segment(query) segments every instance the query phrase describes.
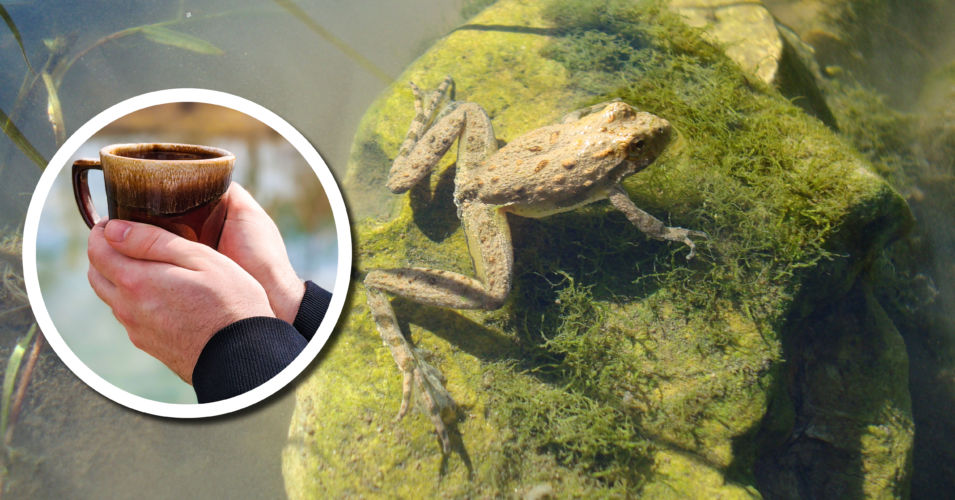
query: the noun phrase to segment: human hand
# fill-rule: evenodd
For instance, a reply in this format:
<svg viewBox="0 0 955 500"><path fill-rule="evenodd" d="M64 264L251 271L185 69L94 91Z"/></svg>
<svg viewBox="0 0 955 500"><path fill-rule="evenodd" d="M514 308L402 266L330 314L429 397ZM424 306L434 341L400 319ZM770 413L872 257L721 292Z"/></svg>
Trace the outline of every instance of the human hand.
<svg viewBox="0 0 955 500"><path fill-rule="evenodd" d="M113 314L126 329L130 339L135 346L163 362L183 380L191 384L193 370L201 352L210 338L222 328L239 320L259 316L275 317L264 290L256 280L234 262L205 245L189 241L155 226L120 220L103 221L94 226L88 239L89 281L97 295L112 308Z"/></svg>
<svg viewBox="0 0 955 500"><path fill-rule="evenodd" d="M240 266L261 284L268 296L269 302L276 317L290 323L294 322L305 292L305 284L297 275L290 262L281 234L271 218L244 188L233 181L223 200L227 205L227 213L217 249L224 255L230 258Z"/></svg>

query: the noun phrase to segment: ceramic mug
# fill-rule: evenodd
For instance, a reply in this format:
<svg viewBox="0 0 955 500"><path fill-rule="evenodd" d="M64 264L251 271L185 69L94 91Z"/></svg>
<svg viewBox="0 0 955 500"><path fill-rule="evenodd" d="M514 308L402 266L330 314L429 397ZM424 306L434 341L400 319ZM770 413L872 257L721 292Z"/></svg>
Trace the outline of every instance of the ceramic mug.
<svg viewBox="0 0 955 500"><path fill-rule="evenodd" d="M92 169L103 170L109 218L153 224L188 239L216 248L225 218L226 206L220 202L230 183L235 156L226 150L206 146L168 143L113 144L100 149L100 159L80 159L74 162L72 170L73 191L81 216L91 229L100 218L91 200L88 183L88 172Z"/></svg>

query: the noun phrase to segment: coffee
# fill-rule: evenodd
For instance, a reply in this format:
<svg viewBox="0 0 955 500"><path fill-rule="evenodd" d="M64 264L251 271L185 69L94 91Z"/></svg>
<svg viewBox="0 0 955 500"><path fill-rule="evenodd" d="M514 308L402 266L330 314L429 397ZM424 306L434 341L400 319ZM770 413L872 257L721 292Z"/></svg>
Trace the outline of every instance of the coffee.
<svg viewBox="0 0 955 500"><path fill-rule="evenodd" d="M145 144L125 144L109 146L100 150L100 160L78 160L73 167L73 183L76 200L85 221L91 227L99 218L89 198L87 175L89 169L103 169L109 217L156 225L188 239L216 248L225 218L225 206L219 202L230 185L234 156L227 151L212 147L161 143Z"/></svg>

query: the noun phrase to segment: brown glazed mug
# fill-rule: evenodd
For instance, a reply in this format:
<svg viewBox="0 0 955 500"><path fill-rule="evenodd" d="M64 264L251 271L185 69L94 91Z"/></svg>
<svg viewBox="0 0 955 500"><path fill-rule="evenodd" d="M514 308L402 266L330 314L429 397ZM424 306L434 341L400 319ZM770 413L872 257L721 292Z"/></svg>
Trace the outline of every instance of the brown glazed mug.
<svg viewBox="0 0 955 500"><path fill-rule="evenodd" d="M72 170L73 190L80 214L91 229L100 218L93 205L88 187L88 172L92 169L103 170L109 218L153 224L188 239L216 248L225 218L226 206L219 202L230 185L235 156L226 150L206 146L168 143L113 144L101 149L99 159L80 159L74 162Z"/></svg>

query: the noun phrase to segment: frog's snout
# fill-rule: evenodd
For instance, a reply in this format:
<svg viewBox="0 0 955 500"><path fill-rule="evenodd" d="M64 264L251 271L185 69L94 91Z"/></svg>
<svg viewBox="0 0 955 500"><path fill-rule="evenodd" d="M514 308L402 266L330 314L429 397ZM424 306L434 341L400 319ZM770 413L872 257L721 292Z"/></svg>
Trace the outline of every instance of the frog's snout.
<svg viewBox="0 0 955 500"><path fill-rule="evenodd" d="M652 126L652 135L658 137L665 142L669 142L672 132L672 128L669 122L665 118L656 117L655 121Z"/></svg>
<svg viewBox="0 0 955 500"><path fill-rule="evenodd" d="M648 113L643 116L645 121L639 131L632 139L628 149L628 159L641 167L648 165L665 150L672 138L672 127L667 120Z"/></svg>

